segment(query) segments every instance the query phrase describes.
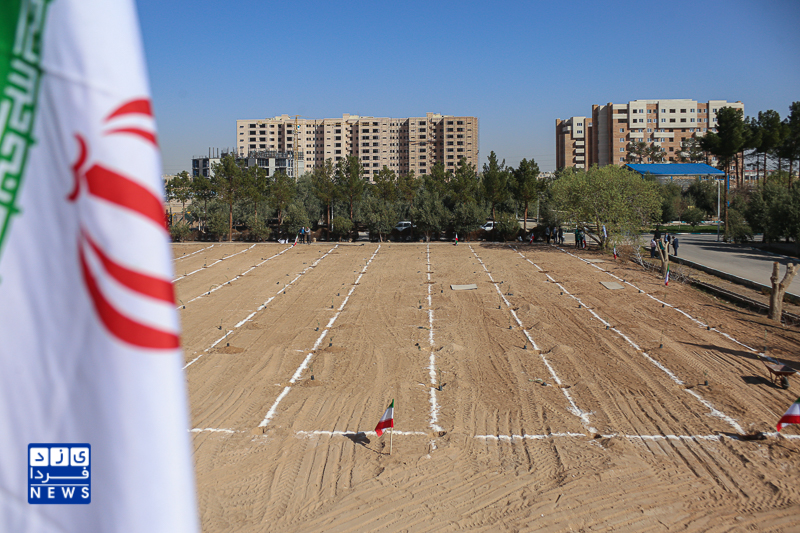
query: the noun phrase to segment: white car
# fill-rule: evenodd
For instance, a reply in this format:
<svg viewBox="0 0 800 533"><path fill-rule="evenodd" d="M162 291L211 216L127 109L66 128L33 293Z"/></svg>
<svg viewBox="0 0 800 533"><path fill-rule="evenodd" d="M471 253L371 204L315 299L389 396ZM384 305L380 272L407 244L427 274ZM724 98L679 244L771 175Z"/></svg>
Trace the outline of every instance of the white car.
<svg viewBox="0 0 800 533"><path fill-rule="evenodd" d="M394 229L400 232L403 232L404 230L412 228L417 226L413 225L410 221L400 221L395 227Z"/></svg>
<svg viewBox="0 0 800 533"><path fill-rule="evenodd" d="M479 228L481 229L488 232L493 230L494 228L495 222L493 221L488 221L483 225Z"/></svg>

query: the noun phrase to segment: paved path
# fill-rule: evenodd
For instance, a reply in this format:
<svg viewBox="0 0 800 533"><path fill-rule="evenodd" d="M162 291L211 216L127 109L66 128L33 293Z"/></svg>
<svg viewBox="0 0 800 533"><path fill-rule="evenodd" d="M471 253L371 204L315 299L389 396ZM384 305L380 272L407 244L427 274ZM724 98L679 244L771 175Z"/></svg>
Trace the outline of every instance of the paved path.
<svg viewBox="0 0 800 533"><path fill-rule="evenodd" d="M681 234L679 238L679 244L678 253L679 257L719 270L766 285L771 286L770 277L772 273L772 265L776 260L783 265L780 270L781 280L785 272L785 265L790 262L799 263L798 259L769 253L753 248L748 245L730 244L716 241L716 235L700 234ZM800 294L800 275L797 275L787 291L795 295Z"/></svg>

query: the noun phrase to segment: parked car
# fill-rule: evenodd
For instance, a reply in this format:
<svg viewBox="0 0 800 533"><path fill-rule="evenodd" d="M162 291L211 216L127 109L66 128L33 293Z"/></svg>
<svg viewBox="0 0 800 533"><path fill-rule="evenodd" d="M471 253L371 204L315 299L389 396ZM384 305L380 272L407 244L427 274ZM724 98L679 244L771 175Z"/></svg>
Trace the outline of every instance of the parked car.
<svg viewBox="0 0 800 533"><path fill-rule="evenodd" d="M483 225L479 228L487 232L493 231L495 223L494 221L488 221Z"/></svg>
<svg viewBox="0 0 800 533"><path fill-rule="evenodd" d="M417 226L413 225L410 221L400 221L395 227L394 229L400 232L402 232L408 229L414 228Z"/></svg>

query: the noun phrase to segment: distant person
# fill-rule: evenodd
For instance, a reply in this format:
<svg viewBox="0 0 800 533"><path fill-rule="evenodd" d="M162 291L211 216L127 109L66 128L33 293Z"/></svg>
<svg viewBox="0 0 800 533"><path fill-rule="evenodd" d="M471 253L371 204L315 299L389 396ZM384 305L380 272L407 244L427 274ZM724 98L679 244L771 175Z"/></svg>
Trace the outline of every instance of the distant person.
<svg viewBox="0 0 800 533"><path fill-rule="evenodd" d="M650 257L655 259L656 255L656 240L654 237L650 242Z"/></svg>
<svg viewBox="0 0 800 533"><path fill-rule="evenodd" d="M299 231L299 241L300 243L304 243L305 241L305 228L303 227L301 227Z"/></svg>
<svg viewBox="0 0 800 533"><path fill-rule="evenodd" d="M679 241L677 236L674 236L672 240L672 245L674 252L674 256L678 258L678 251Z"/></svg>
<svg viewBox="0 0 800 533"><path fill-rule="evenodd" d="M579 248L581 241L580 237L581 233L580 228L576 226L574 233L575 237L575 248Z"/></svg>
<svg viewBox="0 0 800 533"><path fill-rule="evenodd" d="M547 244L550 244L550 228L548 225L545 229L545 233L546 239Z"/></svg>
<svg viewBox="0 0 800 533"><path fill-rule="evenodd" d="M658 224L654 233L654 240L659 241L661 238L660 226L659 228Z"/></svg>
<svg viewBox="0 0 800 533"><path fill-rule="evenodd" d="M559 226L558 231L558 241L560 245L563 245L564 243L564 236L563 227Z"/></svg>
<svg viewBox="0 0 800 533"><path fill-rule="evenodd" d="M311 232L310 227L306 227L305 229L306 237L306 243L310 245L311 243Z"/></svg>

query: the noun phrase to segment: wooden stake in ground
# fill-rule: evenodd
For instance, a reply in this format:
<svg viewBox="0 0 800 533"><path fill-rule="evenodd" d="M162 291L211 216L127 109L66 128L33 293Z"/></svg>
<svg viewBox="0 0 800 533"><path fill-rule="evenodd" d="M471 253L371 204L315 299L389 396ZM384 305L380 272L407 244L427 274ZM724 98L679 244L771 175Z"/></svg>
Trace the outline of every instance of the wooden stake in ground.
<svg viewBox="0 0 800 533"><path fill-rule="evenodd" d="M780 322L782 317L782 312L783 298L786 290L797 272L797 265L791 263L787 264L787 269L782 281L778 283L780 270L778 262L773 262L773 270L771 278L772 290L770 297L770 307L768 317L769 319Z"/></svg>

